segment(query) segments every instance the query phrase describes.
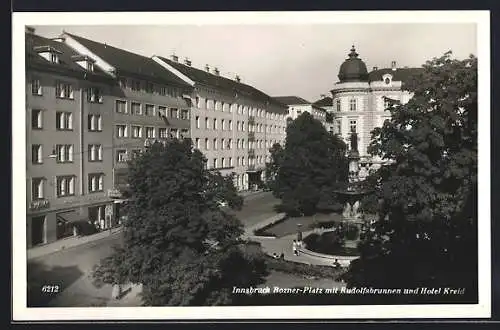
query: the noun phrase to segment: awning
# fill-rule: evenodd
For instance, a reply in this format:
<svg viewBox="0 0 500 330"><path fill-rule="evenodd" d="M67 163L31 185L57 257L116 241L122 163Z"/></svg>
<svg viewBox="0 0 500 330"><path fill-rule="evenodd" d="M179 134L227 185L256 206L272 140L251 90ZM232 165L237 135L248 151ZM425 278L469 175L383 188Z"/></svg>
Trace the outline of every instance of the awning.
<svg viewBox="0 0 500 330"><path fill-rule="evenodd" d="M56 215L56 219L59 221L70 223L77 222L83 220L85 220L86 219L75 211L68 211L70 212L65 212L57 213Z"/></svg>

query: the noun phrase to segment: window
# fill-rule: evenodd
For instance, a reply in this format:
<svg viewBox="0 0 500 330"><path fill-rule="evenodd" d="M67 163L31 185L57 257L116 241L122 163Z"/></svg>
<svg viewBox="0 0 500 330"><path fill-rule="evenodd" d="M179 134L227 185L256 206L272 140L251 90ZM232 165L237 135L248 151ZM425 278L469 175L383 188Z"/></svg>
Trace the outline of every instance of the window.
<svg viewBox="0 0 500 330"><path fill-rule="evenodd" d="M245 123L246 122L242 121L242 126L241 124L242 128L242 131L245 131Z"/></svg>
<svg viewBox="0 0 500 330"><path fill-rule="evenodd" d="M218 163L217 158L214 158L213 161L213 168L218 168Z"/></svg>
<svg viewBox="0 0 500 330"><path fill-rule="evenodd" d="M160 114L164 114L162 115L167 116L167 108L164 106L158 106L158 113Z"/></svg>
<svg viewBox="0 0 500 330"><path fill-rule="evenodd" d="M197 97L195 97L195 106L198 108L200 108L200 99L197 95Z"/></svg>
<svg viewBox="0 0 500 330"><path fill-rule="evenodd" d="M44 179L42 178L32 178L32 189L31 193L32 197L32 200L39 200L44 198Z"/></svg>
<svg viewBox="0 0 500 330"><path fill-rule="evenodd" d="M189 110L181 110L181 119L186 120L190 119L189 118Z"/></svg>
<svg viewBox="0 0 500 330"><path fill-rule="evenodd" d="M231 149L232 147L232 139L228 139L227 148L227 149Z"/></svg>
<svg viewBox="0 0 500 330"><path fill-rule="evenodd" d="M238 155L237 160L236 164L237 162L237 166L240 166L240 158Z"/></svg>
<svg viewBox="0 0 500 330"><path fill-rule="evenodd" d="M200 118L201 117L197 116L195 117L196 127L198 130L200 127Z"/></svg>
<svg viewBox="0 0 500 330"><path fill-rule="evenodd" d="M127 150L123 149L121 150L117 150L116 153L116 162L121 163L123 163L127 161Z"/></svg>
<svg viewBox="0 0 500 330"><path fill-rule="evenodd" d="M240 123L241 122L237 121L237 131L240 131Z"/></svg>
<svg viewBox="0 0 500 330"><path fill-rule="evenodd" d="M205 99L205 109L209 109L209 103L210 103L208 99Z"/></svg>
<svg viewBox="0 0 500 330"><path fill-rule="evenodd" d="M127 126L125 125L116 125L116 133L117 138L124 138L128 137L128 133Z"/></svg>
<svg viewBox="0 0 500 330"><path fill-rule="evenodd" d="M226 123L224 119L222 119L221 122L221 126L222 130L226 130Z"/></svg>
<svg viewBox="0 0 500 330"><path fill-rule="evenodd" d="M61 98L73 99L73 87L71 84L62 82L57 82L56 85L56 97Z"/></svg>
<svg viewBox="0 0 500 330"><path fill-rule="evenodd" d="M35 129L42 129L43 127L43 120L42 111L40 110L32 109L32 128Z"/></svg>
<svg viewBox="0 0 500 330"><path fill-rule="evenodd" d="M350 132L352 133L356 133L357 131L357 121L355 120L350 120Z"/></svg>
<svg viewBox="0 0 500 330"><path fill-rule="evenodd" d="M205 149L208 150L210 149L209 143L209 139L207 137L205 140Z"/></svg>
<svg viewBox="0 0 500 330"><path fill-rule="evenodd" d="M75 181L75 176L60 176L56 177L56 193L57 197L69 196L74 195Z"/></svg>
<svg viewBox="0 0 500 330"><path fill-rule="evenodd" d="M127 113L127 101L117 100L115 106L115 111L118 113Z"/></svg>
<svg viewBox="0 0 500 330"><path fill-rule="evenodd" d="M159 90L159 94L162 96L165 96L167 93L166 87L162 86L161 86Z"/></svg>
<svg viewBox="0 0 500 330"><path fill-rule="evenodd" d="M148 104L146 104L145 107L145 115L148 116L154 116L154 105Z"/></svg>
<svg viewBox="0 0 500 330"><path fill-rule="evenodd" d="M217 128L217 120L215 117L213 120L213 129L216 130Z"/></svg>
<svg viewBox="0 0 500 330"><path fill-rule="evenodd" d="M59 63L59 58L57 53L51 52L50 55L50 62L55 63Z"/></svg>
<svg viewBox="0 0 500 330"><path fill-rule="evenodd" d="M183 138L185 138L189 137L189 130L187 129L181 129L181 137Z"/></svg>
<svg viewBox="0 0 500 330"><path fill-rule="evenodd" d="M101 115L97 114L89 114L88 117L88 131L102 131L102 120Z"/></svg>
<svg viewBox="0 0 500 330"><path fill-rule="evenodd" d="M172 108L171 110L170 108L170 117L173 118L178 118L178 110L176 108Z"/></svg>
<svg viewBox="0 0 500 330"><path fill-rule="evenodd" d="M154 93L154 84L149 82L146 82L145 85L145 91L148 93L152 93L150 94Z"/></svg>
<svg viewBox="0 0 500 330"><path fill-rule="evenodd" d="M246 140L242 139L242 143L241 146L242 144L242 149L245 149L245 141Z"/></svg>
<svg viewBox="0 0 500 330"><path fill-rule="evenodd" d="M86 63L86 67L87 71L93 72L94 70L94 65L91 61L87 61Z"/></svg>
<svg viewBox="0 0 500 330"><path fill-rule="evenodd" d="M57 162L60 163L64 163L73 162L73 145L56 145Z"/></svg>
<svg viewBox="0 0 500 330"><path fill-rule="evenodd" d="M205 127L206 129L210 129L209 120L209 119L207 116L205 119Z"/></svg>
<svg viewBox="0 0 500 330"><path fill-rule="evenodd" d="M31 82L31 91L33 95L42 95L42 87L39 79L32 79Z"/></svg>
<svg viewBox="0 0 500 330"><path fill-rule="evenodd" d="M240 149L241 147L241 140L239 139L237 139L237 149Z"/></svg>
<svg viewBox="0 0 500 330"><path fill-rule="evenodd" d="M195 141L195 145L197 149L200 149L200 138L196 138Z"/></svg>
<svg viewBox="0 0 500 330"><path fill-rule="evenodd" d="M244 155L241 159L242 165L243 166L245 166L245 159Z"/></svg>
<svg viewBox="0 0 500 330"><path fill-rule="evenodd" d="M233 124L232 120L229 120L229 125L228 123L229 129L231 132L233 129Z"/></svg>
<svg viewBox="0 0 500 330"><path fill-rule="evenodd" d="M342 134L342 124L341 120L337 120L336 123L336 133L340 135Z"/></svg>
<svg viewBox="0 0 500 330"><path fill-rule="evenodd" d="M93 162L98 161L102 161L102 145L98 144L89 144L88 147L88 161Z"/></svg>
<svg viewBox="0 0 500 330"><path fill-rule="evenodd" d="M357 100L355 99L350 99L349 104L349 110L352 111L356 111L357 109Z"/></svg>
<svg viewBox="0 0 500 330"><path fill-rule="evenodd" d="M145 128L146 134L146 138L155 138L155 128L153 127L147 127Z"/></svg>
<svg viewBox="0 0 500 330"><path fill-rule="evenodd" d="M172 128L170 131L170 137L180 138L179 137L179 133L178 129Z"/></svg>
<svg viewBox="0 0 500 330"><path fill-rule="evenodd" d="M59 130L71 130L73 129L72 124L72 113L68 112L56 112L56 129Z"/></svg>
<svg viewBox="0 0 500 330"><path fill-rule="evenodd" d="M233 164L233 158L231 157L229 157L229 166L231 167L235 166Z"/></svg>
<svg viewBox="0 0 500 330"><path fill-rule="evenodd" d="M132 102L131 105L131 114L136 115L142 115L142 108L140 103Z"/></svg>
<svg viewBox="0 0 500 330"><path fill-rule="evenodd" d="M217 139L215 139L217 138L213 139L213 149L216 150L218 149L217 143Z"/></svg>
<svg viewBox="0 0 500 330"><path fill-rule="evenodd" d="M122 88L126 88L127 86L127 79L125 78L119 78L119 86Z"/></svg>
<svg viewBox="0 0 500 330"><path fill-rule="evenodd" d="M167 128L159 128L159 138L164 139L168 137Z"/></svg>
<svg viewBox="0 0 500 330"><path fill-rule="evenodd" d="M100 89L95 87L92 87L87 90L87 98L88 102L95 103L102 103L103 101L103 97Z"/></svg>
<svg viewBox="0 0 500 330"><path fill-rule="evenodd" d="M221 140L221 144L220 147L221 145L221 150L224 150L226 146L225 144L225 140L223 137Z"/></svg>
<svg viewBox="0 0 500 330"><path fill-rule="evenodd" d="M131 89L135 91L140 91L141 87L140 89L140 81L136 80L132 80L131 83Z"/></svg>
<svg viewBox="0 0 500 330"><path fill-rule="evenodd" d="M226 164L225 159L223 156L221 159L221 167L224 168L225 168Z"/></svg>
<svg viewBox="0 0 500 330"><path fill-rule="evenodd" d="M103 191L103 184L104 174L102 173L93 173L88 175L88 188L89 192L98 192Z"/></svg>
<svg viewBox="0 0 500 330"><path fill-rule="evenodd" d="M132 136L132 138L141 138L142 136L142 127L140 126L131 126Z"/></svg>
<svg viewBox="0 0 500 330"><path fill-rule="evenodd" d="M39 164L43 163L43 149L42 145L38 144L34 144L33 146L32 144L32 163L35 164Z"/></svg>

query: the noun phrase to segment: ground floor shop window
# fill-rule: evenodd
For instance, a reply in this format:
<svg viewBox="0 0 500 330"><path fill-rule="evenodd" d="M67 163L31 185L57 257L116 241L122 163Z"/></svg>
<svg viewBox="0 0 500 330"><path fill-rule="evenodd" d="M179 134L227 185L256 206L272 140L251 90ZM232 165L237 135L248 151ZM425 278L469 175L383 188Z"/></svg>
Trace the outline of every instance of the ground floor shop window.
<svg viewBox="0 0 500 330"><path fill-rule="evenodd" d="M56 237L58 239L69 237L73 235L73 228L74 226L68 221L62 217L58 215L56 215L57 220Z"/></svg>

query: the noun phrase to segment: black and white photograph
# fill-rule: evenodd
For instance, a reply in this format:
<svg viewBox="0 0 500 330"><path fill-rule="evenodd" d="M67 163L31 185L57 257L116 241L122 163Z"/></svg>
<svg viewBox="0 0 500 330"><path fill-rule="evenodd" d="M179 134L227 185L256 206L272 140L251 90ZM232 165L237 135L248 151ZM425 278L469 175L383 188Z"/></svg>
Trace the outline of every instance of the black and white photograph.
<svg viewBox="0 0 500 330"><path fill-rule="evenodd" d="M13 13L13 298L14 320L262 319L482 318L491 316L490 177L490 76L489 13L480 11L376 12Z"/></svg>

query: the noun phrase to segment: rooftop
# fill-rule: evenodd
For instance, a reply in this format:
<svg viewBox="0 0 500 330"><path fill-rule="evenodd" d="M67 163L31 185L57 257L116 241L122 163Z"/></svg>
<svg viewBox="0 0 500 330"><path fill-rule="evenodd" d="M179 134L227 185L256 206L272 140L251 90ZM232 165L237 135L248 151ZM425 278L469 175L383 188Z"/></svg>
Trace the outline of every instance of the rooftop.
<svg viewBox="0 0 500 330"><path fill-rule="evenodd" d="M189 86L186 82L172 73L164 69L161 65L157 63L151 58L134 53L118 48L112 46L105 43L101 43L72 34L65 32L63 33L69 36L111 65L117 70L118 75L122 74L128 76L135 76L135 77L149 80L160 83L173 84L179 86Z"/></svg>
<svg viewBox="0 0 500 330"><path fill-rule="evenodd" d="M275 100L270 96L254 87L235 80L208 72L164 57L160 56L156 56L157 58L166 63L196 83L216 88L240 95L255 99L265 103L268 102L283 108L285 112L286 105L280 102Z"/></svg>
<svg viewBox="0 0 500 330"><path fill-rule="evenodd" d="M326 107L331 106L333 105L333 101L332 97L325 97L313 103L313 105L320 107Z"/></svg>
<svg viewBox="0 0 500 330"><path fill-rule="evenodd" d="M425 69L421 68L394 68L396 69L388 68L382 68L384 69L379 69L371 71L368 75L369 82L376 81L381 81L383 76L386 74L392 74L392 81L399 81L406 82L410 76L421 73Z"/></svg>
<svg viewBox="0 0 500 330"><path fill-rule="evenodd" d="M312 103L302 98L295 96L275 96L274 99L284 104L289 105L299 105L303 104L304 105L308 104L312 104Z"/></svg>

